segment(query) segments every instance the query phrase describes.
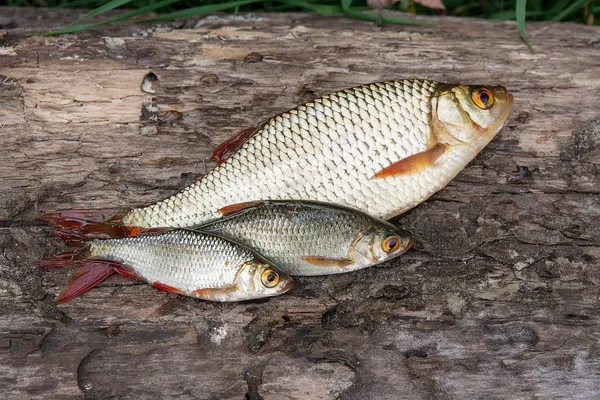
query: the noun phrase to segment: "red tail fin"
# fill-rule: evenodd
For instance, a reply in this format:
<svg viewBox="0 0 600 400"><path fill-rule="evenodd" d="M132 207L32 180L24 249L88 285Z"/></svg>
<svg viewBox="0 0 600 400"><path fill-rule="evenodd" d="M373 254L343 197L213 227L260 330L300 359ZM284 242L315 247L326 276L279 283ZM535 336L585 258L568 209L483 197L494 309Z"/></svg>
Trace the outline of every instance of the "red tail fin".
<svg viewBox="0 0 600 400"><path fill-rule="evenodd" d="M32 263L32 265L39 267L46 268L57 268L69 266L79 262L82 258L82 249L74 249L76 250L71 250L61 253L49 258L39 260Z"/></svg>
<svg viewBox="0 0 600 400"><path fill-rule="evenodd" d="M58 239L69 245L81 247L85 241L85 237L79 233L73 231L61 229L56 229L51 232Z"/></svg>
<svg viewBox="0 0 600 400"><path fill-rule="evenodd" d="M102 282L117 271L114 270L118 267L121 267L121 264L115 262L102 260L84 260L79 268L74 273L68 285L67 286L56 299L56 303L59 304L74 298L88 291Z"/></svg>
<svg viewBox="0 0 600 400"><path fill-rule="evenodd" d="M122 219L127 213L128 209L84 209L80 210L66 210L44 215L40 218L59 229L54 232L60 240L73 239L77 236L77 243L81 243L83 240L96 239L105 239L115 237L135 236L142 230L141 228L121 225ZM66 242L71 244L74 242Z"/></svg>

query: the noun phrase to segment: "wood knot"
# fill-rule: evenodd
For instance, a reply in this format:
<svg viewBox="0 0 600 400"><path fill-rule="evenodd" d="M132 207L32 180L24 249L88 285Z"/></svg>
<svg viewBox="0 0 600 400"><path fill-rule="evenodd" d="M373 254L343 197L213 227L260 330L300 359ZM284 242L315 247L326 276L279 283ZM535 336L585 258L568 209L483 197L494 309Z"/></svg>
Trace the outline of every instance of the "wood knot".
<svg viewBox="0 0 600 400"><path fill-rule="evenodd" d="M263 55L257 52L252 52L245 57L244 60L245 63L257 63L263 60Z"/></svg>

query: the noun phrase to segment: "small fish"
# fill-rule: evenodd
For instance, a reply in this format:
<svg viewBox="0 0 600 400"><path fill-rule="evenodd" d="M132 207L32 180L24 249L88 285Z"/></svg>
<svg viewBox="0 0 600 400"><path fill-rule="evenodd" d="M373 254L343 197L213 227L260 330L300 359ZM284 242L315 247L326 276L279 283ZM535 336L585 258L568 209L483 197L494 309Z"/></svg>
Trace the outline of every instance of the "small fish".
<svg viewBox="0 0 600 400"><path fill-rule="evenodd" d="M372 266L401 255L413 245L412 234L387 222L373 218L362 212L345 207L316 202L280 201L259 201L228 206L220 210L224 217L201 226L196 229L219 236L251 248L274 263L280 271L293 275L309 276L342 273Z"/></svg>
<svg viewBox="0 0 600 400"><path fill-rule="evenodd" d="M276 271L269 263L246 248L210 234L184 230L144 233L134 237L83 242L78 234L67 231L56 232L58 237L71 244L83 244L82 248L65 252L50 258L37 261L34 265L46 268L62 267L78 263L81 264L74 274L66 289L58 297L56 303L63 303L91 289L115 273L131 278L146 281L158 289L201 299L225 302L255 299L278 295L286 292L293 287L293 281L287 274Z"/></svg>
<svg viewBox="0 0 600 400"><path fill-rule="evenodd" d="M412 208L446 186L494 137L502 127L512 107L512 96L503 86L449 84L416 79L367 84L327 95L276 116L260 124L254 129L245 130L216 149L214 155L219 165L195 183L169 198L141 208L116 210L68 210L46 215L43 219L59 227L85 231L88 236L103 236L125 235L140 228L196 226L222 216L218 210L231 204L268 199L281 200L309 200L340 204L366 212L375 217L387 220Z"/></svg>

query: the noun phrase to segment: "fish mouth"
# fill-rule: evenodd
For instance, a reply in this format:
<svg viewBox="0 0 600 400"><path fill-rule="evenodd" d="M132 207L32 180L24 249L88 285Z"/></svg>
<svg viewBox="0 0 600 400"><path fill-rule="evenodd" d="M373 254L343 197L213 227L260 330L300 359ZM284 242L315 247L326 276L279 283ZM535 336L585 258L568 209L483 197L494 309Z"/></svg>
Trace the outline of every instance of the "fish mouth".
<svg viewBox="0 0 600 400"><path fill-rule="evenodd" d="M281 293L285 293L292 289L295 285L294 281L292 279L288 279L290 280L281 288Z"/></svg>
<svg viewBox="0 0 600 400"><path fill-rule="evenodd" d="M398 255L401 255L405 253L414 245L415 241L413 237L410 237L409 240L408 244L405 246L403 250L398 253Z"/></svg>

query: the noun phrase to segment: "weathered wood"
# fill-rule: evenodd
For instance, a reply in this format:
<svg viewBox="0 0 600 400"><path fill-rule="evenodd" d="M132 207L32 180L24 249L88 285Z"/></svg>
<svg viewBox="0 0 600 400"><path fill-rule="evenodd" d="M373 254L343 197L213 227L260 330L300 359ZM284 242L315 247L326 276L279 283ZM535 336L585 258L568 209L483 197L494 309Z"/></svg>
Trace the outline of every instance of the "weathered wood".
<svg viewBox="0 0 600 400"><path fill-rule="evenodd" d="M521 42L513 23L431 17L436 26L378 28L372 24L304 14L267 14L209 17L195 25L177 23L151 27L112 27L60 37L29 36L28 31L56 28L82 14L72 10L28 10L0 8L0 199L0 385L5 398L103 398L296 399L321 398L368 399L473 398L596 398L600 390L600 202L599 197L600 131L600 28L569 24L528 24L528 34L538 53L532 55ZM424 77L450 82L503 84L515 95L514 109L504 130L447 188L398 220L416 235L417 247L389 265L336 276L297 279L297 288L279 298L236 304L217 304L185 298L116 276L78 299L57 307L53 300L69 279L70 270L40 271L29 263L63 249L36 218L57 209L134 206L156 201L177 191L215 165L207 160L214 146L240 130L318 95L362 83L405 77Z"/></svg>

